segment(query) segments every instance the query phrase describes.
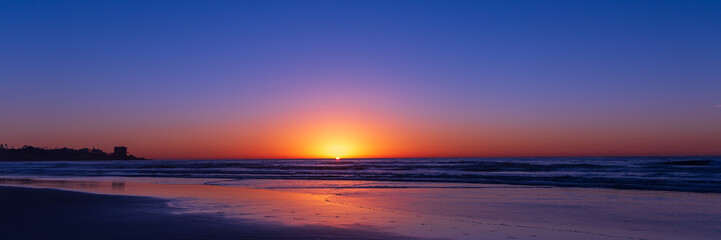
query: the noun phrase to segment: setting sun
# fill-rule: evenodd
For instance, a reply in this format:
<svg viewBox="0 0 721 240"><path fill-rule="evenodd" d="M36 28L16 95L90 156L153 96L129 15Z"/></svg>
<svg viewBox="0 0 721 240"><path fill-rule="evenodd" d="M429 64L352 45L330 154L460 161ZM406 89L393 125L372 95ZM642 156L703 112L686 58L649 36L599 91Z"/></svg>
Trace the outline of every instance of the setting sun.
<svg viewBox="0 0 721 240"><path fill-rule="evenodd" d="M327 146L325 151L327 155L331 156L336 158L336 160L340 159L341 156L346 156L351 153L351 149L347 145L337 144L332 144L334 145L329 145Z"/></svg>

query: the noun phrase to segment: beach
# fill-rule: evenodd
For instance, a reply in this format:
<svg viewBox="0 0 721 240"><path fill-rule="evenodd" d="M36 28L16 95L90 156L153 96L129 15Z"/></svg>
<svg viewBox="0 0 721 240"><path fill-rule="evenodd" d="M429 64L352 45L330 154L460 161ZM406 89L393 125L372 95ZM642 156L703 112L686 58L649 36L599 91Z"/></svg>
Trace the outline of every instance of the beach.
<svg viewBox="0 0 721 240"><path fill-rule="evenodd" d="M391 188L388 183L369 181L258 180L102 177L62 178L16 178L0 178L0 185L15 187L1 189L3 212L2 231L6 239L74 239L122 239L133 238L156 239L716 239L721 237L721 202L717 193L703 193L527 186L492 184L420 183L395 183Z"/></svg>
<svg viewBox="0 0 721 240"><path fill-rule="evenodd" d="M345 229L322 226L295 227L225 218L211 214L195 213L175 214L165 199L131 196L105 195L49 189L42 189L7 187L0 187L0 239L153 239L414 239L365 229Z"/></svg>

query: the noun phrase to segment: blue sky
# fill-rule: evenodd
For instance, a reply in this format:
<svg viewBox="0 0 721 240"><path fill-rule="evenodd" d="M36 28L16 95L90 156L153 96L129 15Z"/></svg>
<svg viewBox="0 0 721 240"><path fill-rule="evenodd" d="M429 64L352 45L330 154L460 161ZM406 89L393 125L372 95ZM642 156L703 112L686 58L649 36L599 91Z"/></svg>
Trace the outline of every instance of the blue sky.
<svg viewBox="0 0 721 240"><path fill-rule="evenodd" d="M717 1L2 1L0 7L0 101L4 102L0 131L11 144L64 145L143 145L142 141L117 132L141 135L149 130L211 129L234 122L247 127L250 122L294 112L353 110L362 114L376 114L392 119L425 119L428 126L465 126L472 129L497 128L570 134L572 138L594 137L576 129L596 128L600 131L624 133L633 128L649 138L675 136L681 140L698 139L706 147L694 152L709 153L721 142L721 43L721 3ZM224 141L211 134L205 138ZM674 142L654 146L671 146Z"/></svg>

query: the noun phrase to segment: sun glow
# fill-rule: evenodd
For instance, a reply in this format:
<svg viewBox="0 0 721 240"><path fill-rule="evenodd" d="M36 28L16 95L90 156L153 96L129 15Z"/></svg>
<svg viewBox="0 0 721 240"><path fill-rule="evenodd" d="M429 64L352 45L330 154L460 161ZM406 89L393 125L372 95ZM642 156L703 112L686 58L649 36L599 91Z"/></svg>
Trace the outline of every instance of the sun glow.
<svg viewBox="0 0 721 240"><path fill-rule="evenodd" d="M402 124L394 122L393 118L377 118L372 114L348 113L343 110L334 111L324 110L312 114L304 113L277 115L274 121L259 123L259 127L249 132L242 129L237 129L238 136L237 141L233 142L234 150L237 154L245 154L249 152L267 153L267 155L258 155L257 158L312 158L316 159L355 158L393 156L393 150L399 149L392 143L405 142L400 135L388 135L387 133L409 126L406 122ZM241 137L249 135L259 136L254 138Z"/></svg>
<svg viewBox="0 0 721 240"><path fill-rule="evenodd" d="M348 145L342 144L331 144L326 147L325 154L329 156L334 157L338 160L339 160L341 156L348 156L352 152L350 147Z"/></svg>

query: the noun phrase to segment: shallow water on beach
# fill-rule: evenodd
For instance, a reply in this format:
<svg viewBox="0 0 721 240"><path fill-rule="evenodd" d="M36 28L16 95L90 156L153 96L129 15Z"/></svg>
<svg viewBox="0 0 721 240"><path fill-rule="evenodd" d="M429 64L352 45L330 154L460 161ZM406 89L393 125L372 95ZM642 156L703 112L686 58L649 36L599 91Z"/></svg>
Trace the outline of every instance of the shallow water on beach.
<svg viewBox="0 0 721 240"><path fill-rule="evenodd" d="M471 158L449 159L344 159L339 161L323 159L287 160L172 160L53 162L0 162L0 185L53 188L94 193L157 197L171 199L169 209L177 213L202 213L263 223L297 226L313 225L381 231L409 237L459 239L710 239L721 238L721 157L673 157L659 158L645 157L641 158Z"/></svg>
<svg viewBox="0 0 721 240"><path fill-rule="evenodd" d="M0 178L0 185L51 188L107 194L160 197L173 200L169 206L177 213L203 213L258 222L298 226L316 225L382 231L406 236L451 239L679 239L715 239L721 236L721 202L717 193L689 193L677 192L543 187L485 184L425 183L395 183L395 187L389 188L385 182L362 181L308 180L268 180L141 178L113 177L47 178Z"/></svg>

